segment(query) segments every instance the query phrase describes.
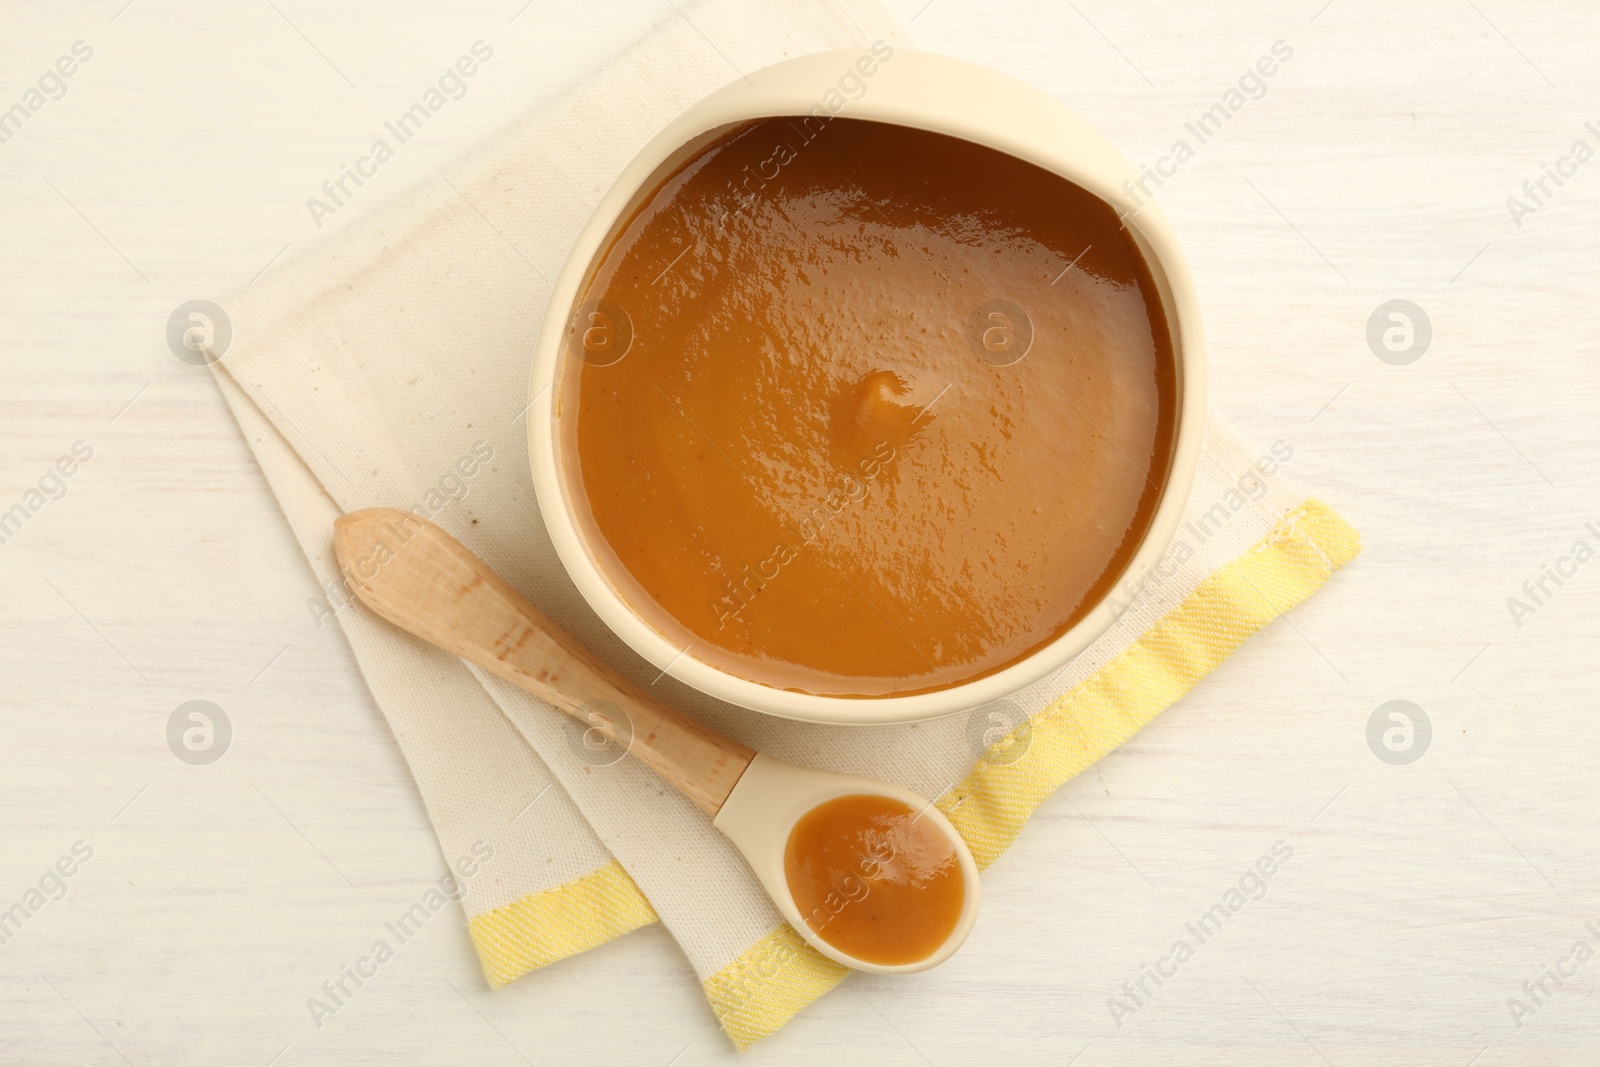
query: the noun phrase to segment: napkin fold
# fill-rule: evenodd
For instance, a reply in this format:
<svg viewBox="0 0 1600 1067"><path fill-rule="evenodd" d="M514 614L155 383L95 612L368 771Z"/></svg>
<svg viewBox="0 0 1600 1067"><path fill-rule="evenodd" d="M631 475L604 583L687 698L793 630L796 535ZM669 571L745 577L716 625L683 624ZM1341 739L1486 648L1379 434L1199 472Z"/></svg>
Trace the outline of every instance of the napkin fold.
<svg viewBox="0 0 1600 1067"><path fill-rule="evenodd" d="M1246 637L1313 592L1359 550L1356 534L1331 509L1288 485L1280 470L1293 451L1284 441L1253 452L1214 413L1208 415L1193 495L1172 550L1147 583L1117 591L1118 623L1067 668L1002 702L930 723L845 729L778 720L714 701L640 659L595 618L564 572L540 521L529 474L524 420L529 356L553 278L592 207L643 143L682 109L746 71L812 51L912 45L876 0L701 0L611 64L444 170L225 302L232 338L213 371L323 589L307 601L308 625L341 627L411 769L450 869L487 981L493 987L659 919L679 943L722 1026L740 1049L775 1030L842 979L846 970L812 950L783 922L740 857L700 812L636 762L586 744L580 726L532 697L380 621L352 601L331 551L332 522L341 512L375 506L409 507L452 533L601 658L672 705L751 746L788 760L891 780L937 800L985 867L1008 847L1035 808L1059 786L1117 746L1229 656Z"/></svg>

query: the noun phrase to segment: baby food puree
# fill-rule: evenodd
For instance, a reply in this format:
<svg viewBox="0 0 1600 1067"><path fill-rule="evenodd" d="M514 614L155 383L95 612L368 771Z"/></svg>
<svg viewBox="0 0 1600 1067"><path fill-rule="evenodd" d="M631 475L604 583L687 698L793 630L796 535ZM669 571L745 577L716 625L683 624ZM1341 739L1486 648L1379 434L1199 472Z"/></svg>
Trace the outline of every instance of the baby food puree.
<svg viewBox="0 0 1600 1067"><path fill-rule="evenodd" d="M1013 156L945 135L851 118L766 118L718 132L676 157L624 216L591 270L572 321L560 379L561 424L582 524L603 571L627 603L686 654L761 684L825 695L879 697L953 686L1005 668L1059 635L1091 609L1118 578L1147 530L1171 461L1175 397L1172 340L1147 264L1109 205L1062 178Z"/></svg>
<svg viewBox="0 0 1600 1067"><path fill-rule="evenodd" d="M796 822L785 848L785 875L796 905L810 929L829 944L861 960L890 966L921 962L945 943L961 916L966 884L953 844L937 826L898 800L878 795L860 794L840 797L817 806Z"/></svg>

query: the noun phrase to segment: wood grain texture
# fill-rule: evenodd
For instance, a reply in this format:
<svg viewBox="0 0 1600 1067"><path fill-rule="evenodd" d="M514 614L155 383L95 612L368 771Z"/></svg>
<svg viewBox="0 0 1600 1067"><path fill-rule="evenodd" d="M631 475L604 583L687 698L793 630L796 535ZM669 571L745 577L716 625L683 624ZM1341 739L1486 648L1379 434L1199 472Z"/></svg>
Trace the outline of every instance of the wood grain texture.
<svg viewBox="0 0 1600 1067"><path fill-rule="evenodd" d="M983 919L956 959L912 980L858 977L741 1057L717 1030L684 959L659 926L487 992L462 923L442 912L319 1028L305 1006L445 869L406 767L335 626L317 627L305 601L320 593L207 372L174 360L161 335L175 306L268 278L276 262L423 177L676 13L660 0L595 0L582 6L509 2L195 5L178 0L9 5L0 50L0 103L10 105L79 38L96 54L0 153L0 505L15 502L79 439L95 454L0 552L0 908L18 901L80 839L95 853L0 951L0 1062L36 1064L645 1064L961 1064L1495 1067L1596 1062L1598 956L1518 1026L1507 1008L1600 917L1595 649L1600 641L1600 563L1588 562L1517 626L1506 604L1600 519L1600 362L1593 330L1600 296L1600 159L1584 165L1517 226L1506 203L1600 118L1600 11L1586 2L1245 0L1224 6L1148 0L894 0L920 45L1023 76L1079 110L1136 163L1152 164L1280 38L1295 54L1158 192L1196 274L1208 336L1212 401L1254 445L1293 444L1284 473L1327 500L1363 533L1363 555L1128 744L1062 789L986 876ZM477 38L497 51L473 85L319 231L304 203ZM1106 1007L1280 839L1295 850L1268 886L1119 1027ZM190 699L214 700L233 720L232 748L210 767L180 763L164 740L169 716ZM1378 704L1411 699L1432 719L1432 747L1410 767L1376 759L1365 733ZM1433 344L1407 367L1380 362L1365 339L1369 316L1397 296L1427 310ZM510 452L520 423L489 431Z"/></svg>
<svg viewBox="0 0 1600 1067"><path fill-rule="evenodd" d="M334 545L343 576L360 601L389 622L505 679L579 721L648 766L709 815L715 818L756 752L662 705L598 660L468 550L432 523L398 509L375 508L348 513L335 522Z"/></svg>

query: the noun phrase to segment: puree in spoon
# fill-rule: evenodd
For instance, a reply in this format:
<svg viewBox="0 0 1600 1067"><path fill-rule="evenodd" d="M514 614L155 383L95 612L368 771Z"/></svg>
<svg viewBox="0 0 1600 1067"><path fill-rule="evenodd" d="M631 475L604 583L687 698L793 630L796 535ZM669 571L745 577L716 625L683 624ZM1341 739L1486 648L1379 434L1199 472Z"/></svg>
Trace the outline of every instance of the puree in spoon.
<svg viewBox="0 0 1600 1067"><path fill-rule="evenodd" d="M910 694L961 684L1006 668L1065 632L1109 591L1146 534L1171 462L1176 394L1171 337L1151 273L1111 206L1064 179L1016 157L945 135L856 119L763 119L716 132L678 155L634 201L589 271L572 323L559 381L560 424L578 520L612 586L658 632L705 663L765 685L824 695L873 697Z"/></svg>
<svg viewBox="0 0 1600 1067"><path fill-rule="evenodd" d="M965 880L952 843L938 827L896 799L872 794L839 796L804 814L790 833L784 856L785 876L795 904L812 931L835 948L865 962L889 966L923 961L947 940L962 914Z"/></svg>

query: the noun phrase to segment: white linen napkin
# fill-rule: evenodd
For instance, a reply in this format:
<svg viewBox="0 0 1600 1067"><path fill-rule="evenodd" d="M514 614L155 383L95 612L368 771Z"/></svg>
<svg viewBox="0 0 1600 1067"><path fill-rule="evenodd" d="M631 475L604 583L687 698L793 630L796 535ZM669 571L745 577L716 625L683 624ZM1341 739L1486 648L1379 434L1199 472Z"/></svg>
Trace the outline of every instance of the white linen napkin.
<svg viewBox="0 0 1600 1067"><path fill-rule="evenodd" d="M528 472L524 418L529 358L553 277L594 204L644 142L685 107L745 72L809 51L911 44L877 2L701 0L622 57L445 170L224 303L232 338L213 370L326 593L307 605L318 625L340 624L404 752L439 838L488 981L494 986L660 918L680 945L722 1025L740 1048L774 1030L844 975L785 926L740 857L700 812L636 762L585 745L580 727L537 700L389 626L349 600L331 554L332 521L344 510L409 505L453 534L599 656L668 703L778 758L883 778L938 798L985 866L1009 844L1034 808L1060 784L1120 743L1225 658L1250 633L1310 593L1357 550L1355 535L1334 513L1287 486L1279 471L1287 445L1251 453L1215 415L1208 419L1194 497L1167 564L1142 590L1124 590L1119 624L1065 670L998 705L916 726L845 729L780 721L710 700L639 659L598 621L567 578L541 525Z"/></svg>

